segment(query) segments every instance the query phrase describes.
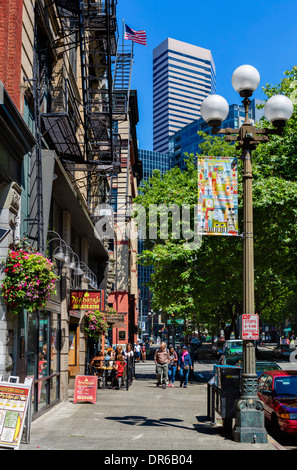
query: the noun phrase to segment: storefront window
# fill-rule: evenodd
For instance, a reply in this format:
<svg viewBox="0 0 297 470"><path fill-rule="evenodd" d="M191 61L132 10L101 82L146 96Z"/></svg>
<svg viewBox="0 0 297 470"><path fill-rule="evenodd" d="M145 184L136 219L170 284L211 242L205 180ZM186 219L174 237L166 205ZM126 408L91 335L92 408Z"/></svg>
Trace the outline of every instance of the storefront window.
<svg viewBox="0 0 297 470"><path fill-rule="evenodd" d="M28 316L28 333L27 362L27 375L35 380L36 377L36 355L37 333L37 317L36 313L30 313Z"/></svg>
<svg viewBox="0 0 297 470"><path fill-rule="evenodd" d="M49 312L40 312L38 313L28 314L28 346L27 350L28 366L28 376L34 378L33 408L35 412L40 411L43 407L49 405L54 401L59 398L60 346L60 324L59 315Z"/></svg>

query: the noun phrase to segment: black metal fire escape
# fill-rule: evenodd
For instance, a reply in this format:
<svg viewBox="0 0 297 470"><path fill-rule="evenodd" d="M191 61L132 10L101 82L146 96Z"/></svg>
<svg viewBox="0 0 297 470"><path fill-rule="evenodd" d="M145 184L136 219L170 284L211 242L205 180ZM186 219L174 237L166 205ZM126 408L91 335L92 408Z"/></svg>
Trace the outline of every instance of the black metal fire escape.
<svg viewBox="0 0 297 470"><path fill-rule="evenodd" d="M133 50L132 46L118 46L116 11L117 0L55 0L49 5L54 5L60 29L55 46L60 53L79 47L80 54L82 101L73 92L66 79L62 78L59 89L53 90L53 94L63 101L62 106L53 106L52 112L41 113L42 130L49 147L55 150L74 180L81 178L81 171L87 174L87 203L90 214L96 219L96 209L100 202L108 202L102 191L102 180L109 181L110 187L121 169L121 148L126 149L130 141L122 140L118 132L118 123L127 119L128 112ZM82 136L78 133L82 128ZM70 100L72 106L67 106Z"/></svg>

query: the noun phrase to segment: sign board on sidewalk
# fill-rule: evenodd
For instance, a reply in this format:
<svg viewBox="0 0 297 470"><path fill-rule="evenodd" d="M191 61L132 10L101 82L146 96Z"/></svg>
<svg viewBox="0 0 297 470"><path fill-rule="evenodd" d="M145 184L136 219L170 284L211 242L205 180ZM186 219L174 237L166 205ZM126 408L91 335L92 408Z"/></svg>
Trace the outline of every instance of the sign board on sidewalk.
<svg viewBox="0 0 297 470"><path fill-rule="evenodd" d="M259 338L259 317L257 314L251 315L247 314L243 314L241 317L241 338L244 340L258 340Z"/></svg>
<svg viewBox="0 0 297 470"><path fill-rule="evenodd" d="M12 448L18 451L26 422L27 443L29 438L31 419L31 393L33 380L30 378L26 378L23 384L19 383L19 377L10 377L9 382L2 381L2 376L0 379L0 446Z"/></svg>
<svg viewBox="0 0 297 470"><path fill-rule="evenodd" d="M74 399L73 403L82 402L89 402L96 403L97 387L97 383L98 379L97 376L76 376L75 381Z"/></svg>

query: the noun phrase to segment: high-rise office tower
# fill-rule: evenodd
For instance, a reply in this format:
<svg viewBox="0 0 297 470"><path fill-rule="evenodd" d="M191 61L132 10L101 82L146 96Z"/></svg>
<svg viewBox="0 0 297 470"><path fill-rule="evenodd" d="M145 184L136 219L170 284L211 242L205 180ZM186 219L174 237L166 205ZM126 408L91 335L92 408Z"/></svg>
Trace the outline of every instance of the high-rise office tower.
<svg viewBox="0 0 297 470"><path fill-rule="evenodd" d="M185 154L191 154L198 155L201 151L199 146L203 141L203 137L197 134L200 130L207 134L211 134L211 126L201 118L195 120L172 135L169 140L170 154L170 167L178 166L182 170L186 169L186 158ZM238 129L242 126L245 118L245 111L243 105L233 104L229 106L229 112L227 118L221 123L221 128L229 128L227 127ZM252 123L258 122L264 114L264 110L262 108L258 108L258 105L263 105L264 101L257 99L252 99L249 109L249 118Z"/></svg>
<svg viewBox="0 0 297 470"><path fill-rule="evenodd" d="M140 193L141 191L141 187L149 180L152 175L154 170L159 170L162 174L170 169L170 155L142 149L138 149L139 160L142 162L143 178L140 184ZM146 324L145 332L152 331L148 326L148 314L151 308L151 295L148 284L153 270L153 266L144 266L138 263L138 285L140 300L140 310L139 315L143 323ZM141 254L144 248L144 240L138 239L138 253Z"/></svg>
<svg viewBox="0 0 297 470"><path fill-rule="evenodd" d="M201 116L200 111L200 106L205 97L215 92L216 87L215 80L215 67L211 52L210 50L169 38L168 38L153 50L153 145L154 151L164 153L168 152L168 139L175 132Z"/></svg>

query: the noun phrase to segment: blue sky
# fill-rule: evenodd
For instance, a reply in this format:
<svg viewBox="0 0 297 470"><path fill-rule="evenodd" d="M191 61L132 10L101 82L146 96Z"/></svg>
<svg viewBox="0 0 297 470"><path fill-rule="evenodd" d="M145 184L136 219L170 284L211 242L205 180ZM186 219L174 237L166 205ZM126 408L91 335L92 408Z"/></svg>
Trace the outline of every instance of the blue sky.
<svg viewBox="0 0 297 470"><path fill-rule="evenodd" d="M149 41L147 46L134 44L134 61L131 88L137 90L140 119L137 128L140 149L153 150L153 132L152 121L153 117L152 94L152 63L153 49L168 37L206 48L211 50L215 62L217 93L225 97L230 104L240 103L240 97L234 90L231 83L232 72L240 65L249 64L257 68L261 77L260 85L254 94L254 98L265 98L261 88L267 83L276 84L284 77L283 73L297 64L297 0L276 1L272 0L251 0L244 2L231 0L227 2L214 0L210 2L198 0L118 0L117 14L120 36L122 36L122 20L124 19L127 25L136 30L145 29Z"/></svg>

